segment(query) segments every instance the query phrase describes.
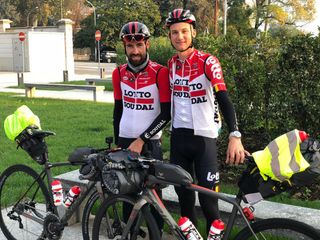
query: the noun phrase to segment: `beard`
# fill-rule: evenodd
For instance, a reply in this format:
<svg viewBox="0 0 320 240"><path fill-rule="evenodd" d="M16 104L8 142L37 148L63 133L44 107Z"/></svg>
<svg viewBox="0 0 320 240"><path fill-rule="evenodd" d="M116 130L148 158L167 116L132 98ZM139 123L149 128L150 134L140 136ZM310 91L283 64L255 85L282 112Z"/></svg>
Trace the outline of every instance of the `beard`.
<svg viewBox="0 0 320 240"><path fill-rule="evenodd" d="M130 63L131 64L136 67L140 65L144 62L146 58L146 54L142 55L143 54L132 54L128 56L128 59ZM139 56L139 58L135 58L138 56Z"/></svg>

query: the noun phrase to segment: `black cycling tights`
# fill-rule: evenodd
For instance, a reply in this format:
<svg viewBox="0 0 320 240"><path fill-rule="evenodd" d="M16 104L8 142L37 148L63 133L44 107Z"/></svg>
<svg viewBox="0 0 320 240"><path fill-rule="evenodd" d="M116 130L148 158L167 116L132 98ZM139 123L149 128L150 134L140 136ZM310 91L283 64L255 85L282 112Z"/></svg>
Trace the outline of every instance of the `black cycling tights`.
<svg viewBox="0 0 320 240"><path fill-rule="evenodd" d="M217 154L216 139L199 136L195 136L192 129L187 129L180 128L176 129L173 129L171 136L170 162L179 165L189 172L193 178L195 175L199 185L213 190L219 181ZM176 187L175 190L178 196L181 210L181 216L188 217L197 226L197 220L195 210L195 192L193 192L184 188ZM212 221L219 218L218 200L199 193L199 201L204 215L207 221L207 230L209 230Z"/></svg>

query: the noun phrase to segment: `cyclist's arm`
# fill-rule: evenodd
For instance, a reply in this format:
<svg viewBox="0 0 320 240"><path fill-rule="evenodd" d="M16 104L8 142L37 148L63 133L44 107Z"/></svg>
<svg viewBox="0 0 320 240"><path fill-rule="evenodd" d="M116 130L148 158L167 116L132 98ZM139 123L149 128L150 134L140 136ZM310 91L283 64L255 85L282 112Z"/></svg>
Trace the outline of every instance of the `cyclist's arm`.
<svg viewBox="0 0 320 240"><path fill-rule="evenodd" d="M205 62L205 71L206 75L211 81L220 109L227 124L230 132L238 129L236 115L233 105L231 101L228 96L226 87L223 76L222 69L219 62L217 58L213 56L209 56ZM246 151L245 151L240 138L233 137L229 137L229 141L228 146L226 157L226 163L232 164L236 164L243 163Z"/></svg>
<svg viewBox="0 0 320 240"><path fill-rule="evenodd" d="M215 95L219 105L219 107L221 111L225 121L228 127L229 132L235 131L238 130L238 125L236 115L233 104L232 103L227 93L227 91L217 91L219 92L215 92Z"/></svg>
<svg viewBox="0 0 320 240"><path fill-rule="evenodd" d="M214 93L218 102L219 106L220 109L228 127L229 132L233 131L238 130L238 127L236 115L233 104L232 103L227 93L227 89L224 81L222 69L218 59L211 55L206 59L205 64L205 73L208 79L210 80L213 87Z"/></svg>
<svg viewBox="0 0 320 240"><path fill-rule="evenodd" d="M121 90L120 81L120 75L119 68L116 68L113 72L112 76L112 80L114 96L114 100L115 104L114 103L113 120L114 136L116 146L118 143L119 131L120 121L122 116L123 108L122 94Z"/></svg>
<svg viewBox="0 0 320 240"><path fill-rule="evenodd" d="M171 101L170 103L171 98L171 94L169 80L169 72L167 68L163 67L158 71L157 78L157 85L159 90L160 108L160 113L151 124L140 136L141 139L145 142L156 134L162 129L164 128L166 124L170 121L171 117Z"/></svg>

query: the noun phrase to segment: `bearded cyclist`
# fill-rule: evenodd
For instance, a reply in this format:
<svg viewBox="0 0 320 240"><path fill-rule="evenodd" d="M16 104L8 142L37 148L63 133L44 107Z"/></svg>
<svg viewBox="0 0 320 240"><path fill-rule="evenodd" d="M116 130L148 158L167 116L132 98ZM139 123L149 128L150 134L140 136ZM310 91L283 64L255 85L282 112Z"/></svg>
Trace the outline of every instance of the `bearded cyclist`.
<svg viewBox="0 0 320 240"><path fill-rule="evenodd" d="M162 152L160 139L162 134L161 129L165 127L166 123L170 121L170 92L168 74L168 68L150 60L148 50L150 46L150 32L145 24L138 22L129 22L123 26L120 32L120 40L122 41L127 59L127 63L120 66L113 71L112 80L115 101L113 119L115 142L120 148L127 148L142 155L148 155L157 159L162 159ZM153 209L151 209L158 223L160 229L162 229L163 221L160 215ZM124 207L127 216L130 208ZM157 194L161 195L160 190Z"/></svg>

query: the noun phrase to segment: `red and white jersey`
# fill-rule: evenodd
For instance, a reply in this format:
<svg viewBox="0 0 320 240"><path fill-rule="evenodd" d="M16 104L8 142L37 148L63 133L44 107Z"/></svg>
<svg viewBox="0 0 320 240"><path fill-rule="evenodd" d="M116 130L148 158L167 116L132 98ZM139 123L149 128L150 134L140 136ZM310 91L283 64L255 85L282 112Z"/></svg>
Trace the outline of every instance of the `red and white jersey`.
<svg viewBox="0 0 320 240"><path fill-rule="evenodd" d="M218 132L221 127L221 121L219 113L218 105L213 92L226 91L226 86L224 82L222 70L219 62L217 58L209 54L194 50L190 56L182 62L179 59L177 54L168 61L170 85L172 92L172 126L175 128L187 128L194 129L194 134L207 137L214 138L218 137Z"/></svg>
<svg viewBox="0 0 320 240"><path fill-rule="evenodd" d="M139 73L134 73L128 70L126 63L113 71L112 80L114 91L114 96L115 100L122 100L123 104L123 110L120 122L119 137L130 138L137 138L146 130L160 113L160 102L170 102L170 91L168 73L168 69L157 63L149 61L147 67ZM152 139L159 139L161 136L161 131L152 137Z"/></svg>

